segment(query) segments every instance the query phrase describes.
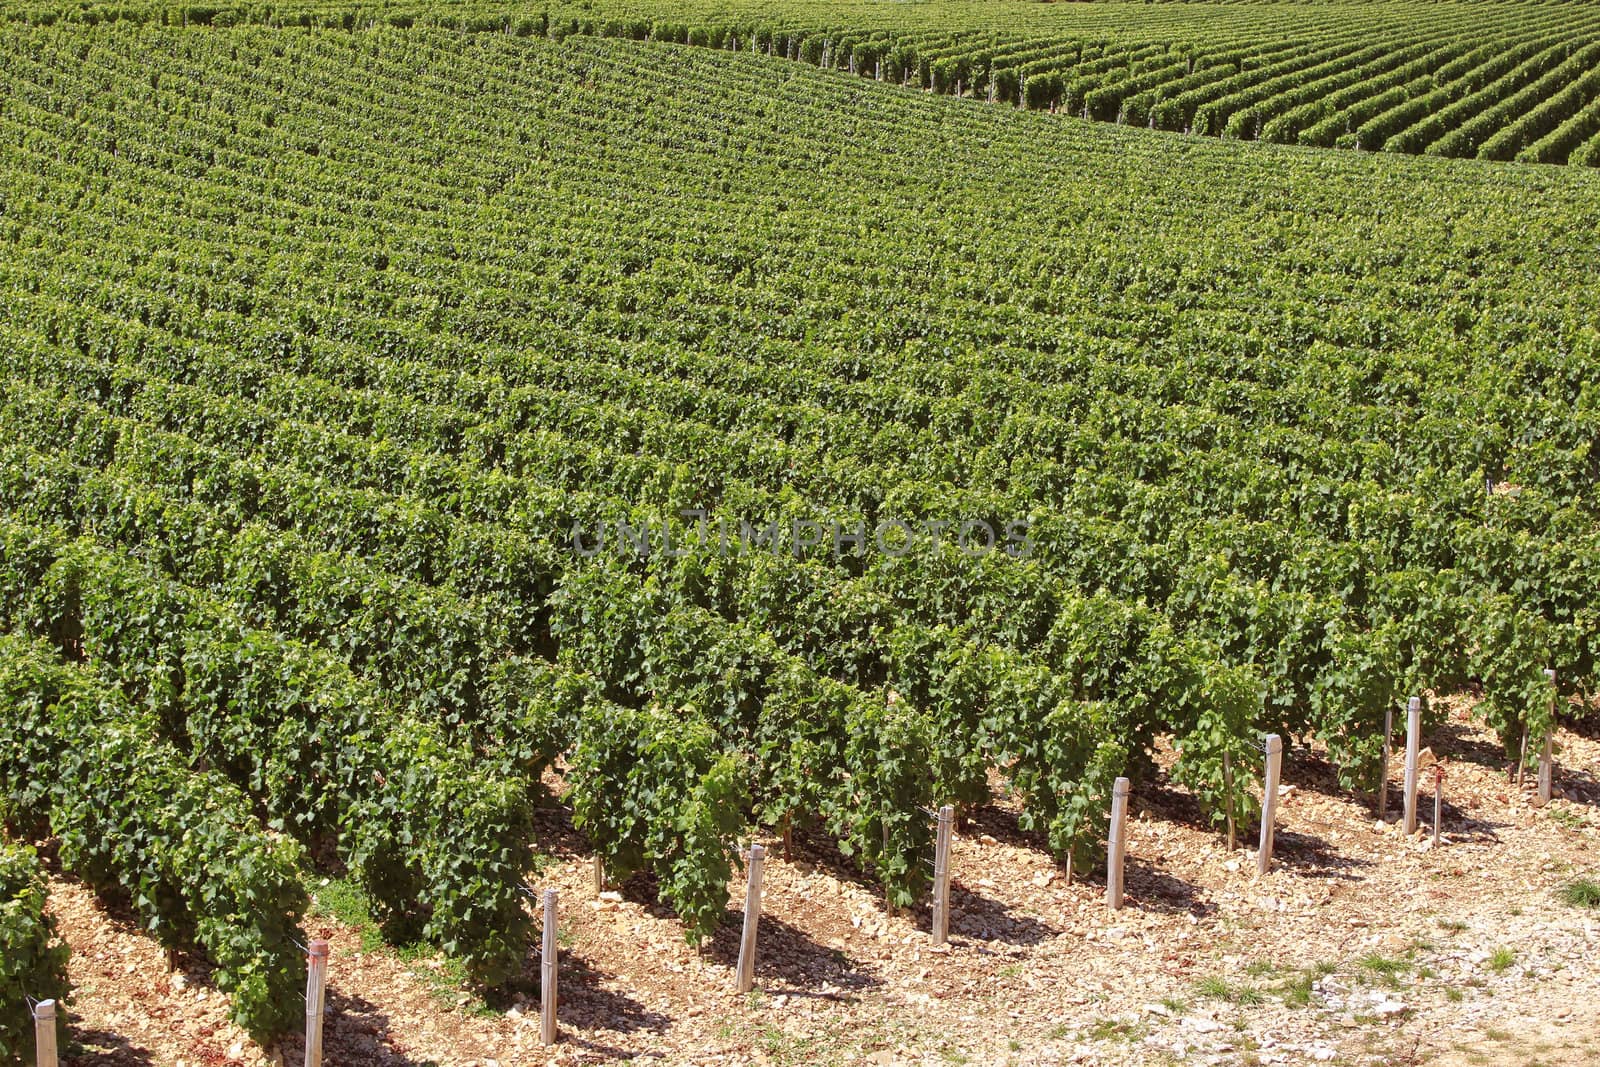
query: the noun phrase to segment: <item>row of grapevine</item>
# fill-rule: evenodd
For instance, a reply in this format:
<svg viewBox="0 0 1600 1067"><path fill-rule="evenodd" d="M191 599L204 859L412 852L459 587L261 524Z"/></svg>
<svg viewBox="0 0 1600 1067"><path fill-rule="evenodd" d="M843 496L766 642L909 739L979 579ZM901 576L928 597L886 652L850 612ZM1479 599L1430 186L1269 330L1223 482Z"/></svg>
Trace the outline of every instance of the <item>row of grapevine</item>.
<svg viewBox="0 0 1600 1067"><path fill-rule="evenodd" d="M70 990L67 974L68 947L61 939L54 919L46 910L47 890L38 856L31 848L0 841L0 1057L26 1063L35 1053L31 1001L50 1000L64 1002Z"/></svg>
<svg viewBox="0 0 1600 1067"><path fill-rule="evenodd" d="M1391 140L1395 151L1422 151L1479 113L1479 107L1455 107L1456 92L1407 91L1387 74L1423 52L1495 37L1478 62L1496 67L1503 42L1530 38L1565 55L1596 28L1592 13L1519 4L1497 5L1492 16L1476 6L1438 5L1424 16L1402 16L1373 4L1356 16L1310 10L1296 23L1271 6L1103 6L1090 12L1058 12L1043 6L977 4L951 0L905 13L843 0L812 7L805 15L759 0L685 8L635 0L594 8L557 4L535 16L496 1L369 8L314 0L265 7L224 5L197 7L151 1L72 8L18 6L10 18L46 24L65 18L90 24L126 21L216 27L256 24L365 30L380 26L442 26L461 31L563 40L597 37L755 53L929 90L1137 125L1301 144L1377 147ZM1349 115L1330 114L1321 93L1350 90ZM1498 111L1476 125L1503 128L1508 115ZM1461 135L1476 144L1488 138L1475 132ZM1362 135L1355 128L1379 119L1383 120ZM1386 92L1381 110L1367 99Z"/></svg>
<svg viewBox="0 0 1600 1067"><path fill-rule="evenodd" d="M1098 858L1110 782L1147 774L1165 742L1207 817L1246 812L1253 784L1241 773L1224 795L1223 756L1242 769L1263 731L1325 745L1348 785L1370 785L1384 712L1401 692L1482 682L1486 711L1508 746L1549 726L1545 666L1574 694L1594 687L1597 420L1579 401L1594 353L1580 257L1530 287L1525 228L1581 248L1583 186L1533 197L1514 168L1428 174L1427 194L1458 207L1450 229L1415 219L1410 184L1373 179L1401 160L1268 160L1195 141L1174 167L1157 140L882 90L740 54L783 34L728 32L715 52L566 37L559 45L500 33L148 30L21 28L5 69L0 339L9 356L0 401L6 623L40 666L86 679L187 773L220 783L273 834L348 864L394 936L433 938L492 983L521 972L527 948L522 884L534 853L525 809L558 765L575 818L615 876L646 870L694 939L722 916L739 843L752 829L814 824L901 902L921 891L929 832L919 807L983 803L998 772L1060 858L1084 870ZM1218 42L1224 54L1110 37L1075 52L1084 98L1167 72L1215 89L1246 71L1327 88L1401 54ZM1032 552L968 556L955 542L898 557L870 544L879 521L959 524L1026 519ZM660 550L659 529L686 508L712 528L862 527L865 552L836 554L832 537L726 553L681 521L679 553ZM926 33L915 53L950 82L1034 53L1002 34ZM863 67L898 37L873 27L819 38L817 61ZM1451 70L1454 41L1384 71ZM657 530L649 555L628 553L619 522ZM605 524L613 549L585 557L571 539ZM1484 494L1484 476L1515 479L1521 495Z"/></svg>
<svg viewBox="0 0 1600 1067"><path fill-rule="evenodd" d="M1593 144L1600 135L1600 98L1591 97L1588 102L1541 137L1521 149L1516 158L1526 162L1560 163L1569 162L1579 165L1589 165L1593 154L1584 151L1586 145ZM1552 113L1551 118L1559 121L1560 116ZM1531 130L1528 137L1537 136ZM1554 104L1554 99L1544 106Z"/></svg>
<svg viewBox="0 0 1600 1067"><path fill-rule="evenodd" d="M202 512L185 518L183 504L150 492L40 460L26 461L7 504L21 514L42 507L41 521L59 516L127 547L184 544L199 555L194 559L166 553L178 571L236 599L235 610L277 604L270 622L314 641L340 639L336 646L393 693L457 693L470 704L453 703L445 722L472 721L484 714L480 699L469 695L481 689L488 653L516 649L505 633L496 636L460 607L450 612L467 626L458 640L441 643L438 637L454 625L439 613L445 600L395 596L381 574L367 573L359 562L345 561L334 567L318 567L316 557L291 555L292 535L265 540ZM807 811L859 812L861 783L873 780L866 766L851 774L853 793L838 804L801 804L792 790L783 801ZM906 823L914 838L887 835L898 851L894 866L912 879L899 893L909 894L922 873L905 858L919 849L918 824ZM590 644L571 639L563 647L588 647L592 657L614 648L648 648L636 632ZM77 453L107 454L69 423L51 443ZM601 605L624 602L618 590L572 600L573 584L562 589L567 603L580 603L590 624ZM750 712L723 732L749 736L759 722L767 730L786 720L769 707L760 717ZM840 832L853 849L875 855L879 836L876 826ZM657 678L648 688L657 693L683 693L684 703L697 700L697 688L708 683L681 679L669 685ZM716 633L720 621L709 616L684 622L683 635ZM801 664L786 669L795 677L797 693L817 688L818 680ZM620 677L617 668L591 658L578 664L608 680ZM884 801L876 807L903 823L906 804ZM832 735L836 744L865 732L845 722ZM13 423L13 428L36 440L50 430ZM746 689L758 688L757 678L782 672L770 664L758 670ZM272 588L251 576L265 570L278 575ZM21 495L41 484L54 487L47 497ZM268 489L258 516L272 512L274 493ZM101 424L103 442L118 438L115 425ZM444 709L432 701L416 710L439 717ZM428 634L432 640L413 645L406 633ZM729 637L731 646L748 646L752 637ZM78 497L61 496L61 488L76 483ZM793 780L801 783L822 773L814 768ZM317 589L330 576L337 576L332 590ZM692 658L679 669L694 672L698 661ZM312 510L327 515L326 499ZM425 628L406 620L414 613ZM172 451L158 453L170 464ZM348 635L367 635L352 644ZM805 729L817 730L814 717Z"/></svg>
<svg viewBox="0 0 1600 1067"><path fill-rule="evenodd" d="M1558 129L1590 107L1600 94L1600 71L1591 70L1529 110L1486 140L1479 149L1478 158L1502 160L1521 156L1523 149ZM1572 143L1593 132L1593 127L1580 127ZM1560 162L1565 160L1546 158L1533 161Z"/></svg>
<svg viewBox="0 0 1600 1067"><path fill-rule="evenodd" d="M909 601L914 605L917 603L918 597L909 597Z"/></svg>
<svg viewBox="0 0 1600 1067"><path fill-rule="evenodd" d="M1514 149L1521 134L1520 124L1548 98L1559 92L1570 92L1558 105L1562 110L1543 110L1536 121L1562 120L1567 116L1574 100L1581 100L1593 93L1593 65L1600 56L1600 42L1592 42L1575 51L1566 50L1561 63L1515 93L1501 99L1491 95L1475 102L1482 109L1469 112L1465 121L1425 149L1428 154L1456 157L1490 151L1493 159L1505 148Z"/></svg>
<svg viewBox="0 0 1600 1067"><path fill-rule="evenodd" d="M299 921L308 900L297 873L301 855L293 844L259 829L251 801L215 774L192 771L174 746L149 739L156 727L150 712L137 710L86 671L61 664L41 643L0 636L0 700L16 736L0 763L0 783L11 817L32 834L46 829L55 838L62 866L99 890L110 890L130 902L145 928L169 948L195 947L217 965L216 983L232 996L234 1020L263 1040L291 1029L300 1013L298 990L303 974ZM42 546L15 527L5 529L6 603L19 600L18 583L37 561Z"/></svg>
<svg viewBox="0 0 1600 1067"><path fill-rule="evenodd" d="M1338 135L1349 131L1352 122L1377 113L1424 90L1433 84L1431 74L1475 47L1475 41L1464 41L1427 51L1419 57L1375 75L1328 87L1332 92L1319 91L1303 93L1303 100L1273 102L1275 114L1262 125L1260 139L1276 143L1328 144Z"/></svg>
<svg viewBox="0 0 1600 1067"><path fill-rule="evenodd" d="M167 582L95 545L68 545L46 528L10 523L5 532L7 622L53 638L64 655L86 658L152 717L124 728L129 739L154 731L204 758L264 806L274 828L313 848L336 839L393 933L445 942L486 982L520 973L528 918L521 909L528 787L510 770L475 757L470 746L451 744L438 727L380 712L377 697L319 656L278 636L241 626L220 604L198 592ZM257 967L259 982L271 973L284 983L235 1002L256 1032L275 1033L294 1019L292 1002L302 968L294 960L272 972ZM20 805L55 819L54 810L21 792L46 759L94 749L78 735L63 732L57 750L43 750L7 774ZM176 789L153 772L161 762L148 752L131 754L116 773L84 770L85 787L126 789L128 768L143 766L153 789ZM219 823L214 833L183 835L199 847L233 841L254 817L254 802L241 799L232 821ZM273 866L258 858L246 863L266 882L251 891L270 903L271 877L293 878L297 852ZM135 891L134 868L107 866L89 856L103 882ZM164 876L176 884L215 863L202 857L198 868L168 867ZM212 778L201 778L191 787L202 797L223 788ZM86 801L61 808L63 818L97 809ZM118 838L104 833L79 835L115 850ZM229 958L202 939L201 947L226 967ZM194 886L225 905L220 886ZM88 715L77 729L94 730L103 721ZM141 626L117 625L137 609ZM154 928L186 929L167 916ZM14 700L37 680L30 676L13 693ZM234 921L253 921L247 913L233 912ZM148 807L150 794L129 798Z"/></svg>

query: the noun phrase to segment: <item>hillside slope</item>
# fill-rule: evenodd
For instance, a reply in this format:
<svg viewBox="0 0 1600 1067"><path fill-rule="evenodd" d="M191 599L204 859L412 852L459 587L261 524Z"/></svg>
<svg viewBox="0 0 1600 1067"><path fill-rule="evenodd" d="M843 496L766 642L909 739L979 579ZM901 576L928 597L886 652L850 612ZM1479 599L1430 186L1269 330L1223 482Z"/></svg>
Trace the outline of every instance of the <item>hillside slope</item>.
<svg viewBox="0 0 1600 1067"><path fill-rule="evenodd" d="M586 848L690 940L724 939L729 885L749 837L790 832L869 899L913 906L927 891L931 806L1006 812L1036 864L1100 876L1111 782L1176 791L1198 837L1255 817L1261 734L1278 733L1353 805L1379 774L1384 716L1409 695L1478 689L1482 765L1528 752L1595 694L1600 573L1597 177L1586 171L1187 139L917 92L749 53L581 36L555 40L419 26L363 28L18 25L0 49L0 624L9 631L4 715L57 737L115 734L123 763L73 762L100 799L147 796L108 779L150 747L174 792L229 802L158 809L171 835L68 822L96 808L35 787L63 772L40 745L4 749L0 791L46 837L72 830L65 868L129 896L162 932L219 899L273 902L204 919L210 945L242 972L276 961L253 1021L295 1018L300 901L327 873L348 876L398 939L446 946L478 982L527 991L537 970L524 894L545 848L529 810L553 783ZM215 845L204 879L181 881L164 836ZM274 862L223 862L240 841Z"/></svg>

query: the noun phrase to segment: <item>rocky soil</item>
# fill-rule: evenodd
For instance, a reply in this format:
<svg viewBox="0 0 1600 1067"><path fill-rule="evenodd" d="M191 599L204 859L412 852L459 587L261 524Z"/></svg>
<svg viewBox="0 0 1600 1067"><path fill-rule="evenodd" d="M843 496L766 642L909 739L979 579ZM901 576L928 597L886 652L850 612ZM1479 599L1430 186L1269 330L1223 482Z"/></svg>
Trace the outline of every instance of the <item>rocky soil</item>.
<svg viewBox="0 0 1600 1067"><path fill-rule="evenodd" d="M1006 799L973 815L956 835L951 945L931 949L927 908L886 915L880 894L817 840L769 845L756 993L742 997L731 992L739 937L736 914L704 951L691 950L642 882L594 897L591 859L559 806L539 812L550 863L536 883L561 891L561 1044L540 1047L537 1006L516 999L488 1004L461 986L447 960L381 945L370 931L335 918L334 883L307 929L333 942L326 1060L331 1065L506 1067L638 1059L672 1064L949 1063L996 1064L1588 1064L1600 1061L1600 909L1566 904L1560 890L1577 877L1600 877L1600 732L1562 730L1555 801L1543 808L1511 780L1497 748L1458 699L1445 726L1425 740L1445 768L1441 844L1431 844L1431 772L1421 806L1424 830L1408 838L1392 823L1399 798L1397 758L1389 822L1376 820L1372 799L1342 794L1316 753L1295 750L1286 757L1273 872L1257 880L1252 840L1230 853L1180 790L1157 784L1132 798L1125 909L1108 913L1101 880L1070 884L1036 839L1020 832ZM299 1065L300 1046L259 1050L226 1021L226 1002L198 968L171 970L164 952L69 880L54 879L53 906L73 947L75 1065Z"/></svg>

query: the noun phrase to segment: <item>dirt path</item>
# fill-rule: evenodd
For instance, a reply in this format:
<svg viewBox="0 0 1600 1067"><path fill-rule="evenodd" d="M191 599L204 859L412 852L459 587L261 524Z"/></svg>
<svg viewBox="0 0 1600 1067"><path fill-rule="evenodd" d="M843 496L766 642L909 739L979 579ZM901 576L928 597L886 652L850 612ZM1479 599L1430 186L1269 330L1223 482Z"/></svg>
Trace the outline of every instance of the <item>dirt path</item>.
<svg viewBox="0 0 1600 1067"><path fill-rule="evenodd" d="M540 810L542 840L555 861L538 881L562 891L562 1045L550 1052L538 1046L537 1008L512 1001L489 1006L459 988L444 960L409 957L327 917L308 925L334 942L328 1063L383 1066L596 1063L635 1058L678 1064L830 1063L1585 1064L1600 1061L1600 909L1566 906L1556 892L1574 876L1600 877L1600 742L1564 732L1558 780L1567 795L1541 810L1507 780L1493 747L1457 702L1448 725L1428 740L1447 765L1442 848L1374 820L1370 807L1333 789L1330 768L1298 752L1286 764L1275 872L1255 882L1250 852L1227 853L1179 790L1152 788L1135 797L1129 835L1128 908L1108 915L1099 881L1069 885L1037 841L1019 832L1006 801L976 815L955 841L952 944L946 952L928 948L926 908L887 917L871 883L853 876L821 842L799 840L791 863L771 841L756 994L744 999L729 992L737 946L735 915L703 953L692 951L642 883L593 900L590 861L561 808ZM260 1064L268 1060L225 1021L225 1003L199 972L174 979L154 943L106 915L79 886L56 879L52 903L72 944L78 1035L91 1050L74 1064ZM297 1044L280 1050L286 1064L301 1062Z"/></svg>

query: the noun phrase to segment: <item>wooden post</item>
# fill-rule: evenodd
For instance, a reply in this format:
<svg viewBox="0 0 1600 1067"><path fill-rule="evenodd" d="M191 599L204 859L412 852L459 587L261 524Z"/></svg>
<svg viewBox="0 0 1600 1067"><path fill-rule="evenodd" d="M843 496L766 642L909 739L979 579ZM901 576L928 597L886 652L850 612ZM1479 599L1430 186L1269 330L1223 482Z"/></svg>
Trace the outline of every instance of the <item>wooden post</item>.
<svg viewBox="0 0 1600 1067"><path fill-rule="evenodd" d="M1233 790L1233 778L1231 758L1231 753L1224 751L1223 756L1223 765L1227 843L1227 851L1232 852L1236 847L1236 827L1232 802Z"/></svg>
<svg viewBox="0 0 1600 1067"><path fill-rule="evenodd" d="M602 857L598 853L593 857L592 866L593 895L598 899L604 889L604 866Z"/></svg>
<svg viewBox="0 0 1600 1067"><path fill-rule="evenodd" d="M58 1067L57 1036L57 1005L55 1000L49 999L40 1002L35 1006L33 1014L34 1019L37 1059L37 1067Z"/></svg>
<svg viewBox="0 0 1600 1067"><path fill-rule="evenodd" d="M1523 786L1525 778L1524 774L1526 765L1529 735L1526 723L1522 732L1515 778L1515 784L1519 789Z"/></svg>
<svg viewBox="0 0 1600 1067"><path fill-rule="evenodd" d="M1404 793L1404 832L1409 835L1417 829L1418 818L1417 807L1419 786L1418 777L1418 763L1420 748L1421 716L1421 701L1419 697L1411 697L1408 704L1407 741L1405 762Z"/></svg>
<svg viewBox="0 0 1600 1067"><path fill-rule="evenodd" d="M1382 820L1386 816L1389 768L1392 757L1393 707L1392 702L1385 710L1382 764L1378 792L1378 819Z"/></svg>
<svg viewBox="0 0 1600 1067"><path fill-rule="evenodd" d="M736 983L737 992L741 994L749 993L753 989L755 959L757 948L757 936L761 907L762 873L765 851L761 845L753 844L749 852L748 876L743 929L737 966Z"/></svg>
<svg viewBox="0 0 1600 1067"><path fill-rule="evenodd" d="M543 919L541 965L541 1043L548 1046L555 1044L558 1038L557 1018L558 1002L558 947L557 943L558 927L558 895L556 889L546 889L543 895Z"/></svg>
<svg viewBox="0 0 1600 1067"><path fill-rule="evenodd" d="M1265 748L1266 760L1262 815L1257 862L1258 877L1266 874L1270 866L1274 840L1275 822L1282 757L1282 741L1278 734L1267 735Z"/></svg>
<svg viewBox="0 0 1600 1067"><path fill-rule="evenodd" d="M950 856L954 817L954 808L950 805L944 805L938 810L937 825L934 883L934 905L931 934L933 946L941 946L947 943L950 907Z"/></svg>
<svg viewBox="0 0 1600 1067"><path fill-rule="evenodd" d="M1434 806L1432 844L1437 848L1440 843L1440 827L1442 811L1442 785L1444 778L1444 768L1437 764L1434 769Z"/></svg>
<svg viewBox="0 0 1600 1067"><path fill-rule="evenodd" d="M305 1067L321 1067L323 1060L323 1026L325 1014L325 989L330 950L328 941L315 938L308 946L308 974L306 998Z"/></svg>
<svg viewBox="0 0 1600 1067"><path fill-rule="evenodd" d="M1124 876L1124 864L1126 844L1126 820L1130 785L1127 777L1118 777L1114 782L1109 830L1106 899L1109 910L1119 910L1123 902Z"/></svg>
<svg viewBox="0 0 1600 1067"><path fill-rule="evenodd" d="M1538 770L1538 798L1541 806L1549 804L1552 798L1553 786L1553 744L1556 708L1555 671L1547 668L1545 675L1551 686L1551 697L1550 724L1545 734L1543 747Z"/></svg>
<svg viewBox="0 0 1600 1067"><path fill-rule="evenodd" d="M890 847L890 832L887 818L883 818L882 823L882 856L886 858ZM886 913L893 914L894 908L891 899L889 882L885 879L884 886L884 907Z"/></svg>

